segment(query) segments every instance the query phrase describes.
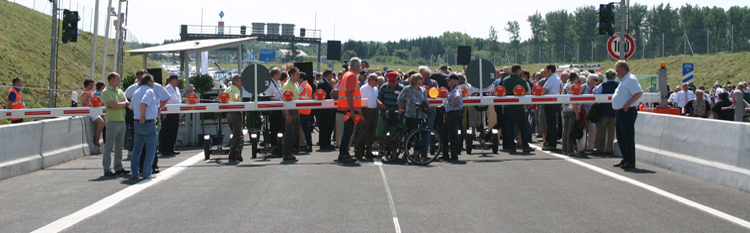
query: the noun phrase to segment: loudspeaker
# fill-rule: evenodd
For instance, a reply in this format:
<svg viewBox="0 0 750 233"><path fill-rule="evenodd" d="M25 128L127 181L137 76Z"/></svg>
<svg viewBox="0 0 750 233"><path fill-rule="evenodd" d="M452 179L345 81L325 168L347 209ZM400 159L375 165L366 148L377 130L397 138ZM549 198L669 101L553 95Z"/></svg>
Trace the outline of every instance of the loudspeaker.
<svg viewBox="0 0 750 233"><path fill-rule="evenodd" d="M304 72L307 76L307 80L309 83L313 83L314 78L313 71L313 63L311 62L302 62L298 63L294 63L294 67L298 68L300 72Z"/></svg>
<svg viewBox="0 0 750 233"><path fill-rule="evenodd" d="M457 49L457 64L464 65L468 65L471 61L471 46L458 46Z"/></svg>
<svg viewBox="0 0 750 233"><path fill-rule="evenodd" d="M327 52L327 60L341 60L341 41L334 41L330 40L326 42L328 47Z"/></svg>
<svg viewBox="0 0 750 233"><path fill-rule="evenodd" d="M155 82L160 84L163 85L162 73L163 73L161 68L150 68L146 70L149 74L153 76Z"/></svg>

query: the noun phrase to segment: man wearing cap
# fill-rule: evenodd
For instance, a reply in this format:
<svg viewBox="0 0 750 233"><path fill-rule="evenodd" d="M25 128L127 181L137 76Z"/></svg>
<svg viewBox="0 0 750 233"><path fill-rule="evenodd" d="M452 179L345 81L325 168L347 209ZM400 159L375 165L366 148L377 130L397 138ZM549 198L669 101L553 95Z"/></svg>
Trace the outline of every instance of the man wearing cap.
<svg viewBox="0 0 750 233"><path fill-rule="evenodd" d="M450 160L454 161L458 160L458 156L461 152L461 142L458 131L461 131L461 125L463 112L462 95L462 89L458 86L459 78L457 74L449 74L447 83L450 93L445 103L446 127L446 139L443 143L443 148L449 148L450 156L445 152L449 150L443 150L444 152L442 159L446 161Z"/></svg>
<svg viewBox="0 0 750 233"><path fill-rule="evenodd" d="M387 111L394 111L398 109L398 105L397 100L399 95L404 88L403 84L399 83L398 78L399 74L393 71L388 71L386 75L387 79L386 78L387 83L381 86L378 90L378 95L377 97L379 102L378 107L381 110L377 125L376 134L380 151L380 152L384 151L384 139L388 126L385 119Z"/></svg>
<svg viewBox="0 0 750 233"><path fill-rule="evenodd" d="M358 79L359 85L365 85L367 81L367 71L363 70L362 69L359 73Z"/></svg>
<svg viewBox="0 0 750 233"><path fill-rule="evenodd" d="M179 127L179 113L173 113L171 114L162 114L161 118L162 120L159 136L159 141L160 151L162 156L172 156L180 154L180 152L175 151L174 148ZM170 97L167 104L181 104L181 97L180 90L178 86L181 80L179 76L175 74L171 74L168 79L169 84L165 88Z"/></svg>

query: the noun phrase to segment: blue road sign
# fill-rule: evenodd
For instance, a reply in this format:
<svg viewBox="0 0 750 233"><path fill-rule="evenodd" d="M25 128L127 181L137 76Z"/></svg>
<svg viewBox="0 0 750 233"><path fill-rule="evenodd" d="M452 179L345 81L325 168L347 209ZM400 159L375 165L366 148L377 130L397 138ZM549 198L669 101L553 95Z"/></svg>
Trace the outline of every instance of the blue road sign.
<svg viewBox="0 0 750 233"><path fill-rule="evenodd" d="M383 67L383 71L385 72L388 71L388 67Z"/></svg>
<svg viewBox="0 0 750 233"><path fill-rule="evenodd" d="M259 61L268 62L275 62L276 54L276 50L274 49L260 49L259 52Z"/></svg>
<svg viewBox="0 0 750 233"><path fill-rule="evenodd" d="M683 63L683 70L682 83L689 83L690 86L693 86L694 70L694 64L692 63Z"/></svg>
<svg viewBox="0 0 750 233"><path fill-rule="evenodd" d="M224 15L225 15L223 11L221 11L219 15L221 19L222 17L222 20Z"/></svg>

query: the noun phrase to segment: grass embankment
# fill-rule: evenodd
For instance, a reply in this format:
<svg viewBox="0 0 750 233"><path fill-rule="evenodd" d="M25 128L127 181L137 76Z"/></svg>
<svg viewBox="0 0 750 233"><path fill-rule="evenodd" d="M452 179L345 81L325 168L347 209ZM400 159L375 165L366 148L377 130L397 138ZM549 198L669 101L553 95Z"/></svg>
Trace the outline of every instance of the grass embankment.
<svg viewBox="0 0 750 233"><path fill-rule="evenodd" d="M0 85L12 85L12 78L18 76L24 79L25 87L44 88L49 88L51 20L50 16L9 1L0 1L0 56ZM58 44L56 88L64 90L75 90L81 92L83 79L89 78L92 46L92 34L82 30L77 43ZM22 91L24 101L28 108L48 108L48 90L24 89ZM125 53L123 68L125 75L132 74L142 67L142 56L132 57ZM97 40L97 47L98 51L95 75L93 79L97 81L101 79L102 51L105 39L100 36ZM56 107L66 107L70 105L71 95L70 91L58 91L56 95ZM0 107L6 107L7 88L0 88L2 96L0 100ZM110 38L108 48L110 53L114 53L114 42ZM112 56L108 60L107 70L112 70ZM149 67L158 67L156 63L149 61ZM130 50L126 46L125 51Z"/></svg>

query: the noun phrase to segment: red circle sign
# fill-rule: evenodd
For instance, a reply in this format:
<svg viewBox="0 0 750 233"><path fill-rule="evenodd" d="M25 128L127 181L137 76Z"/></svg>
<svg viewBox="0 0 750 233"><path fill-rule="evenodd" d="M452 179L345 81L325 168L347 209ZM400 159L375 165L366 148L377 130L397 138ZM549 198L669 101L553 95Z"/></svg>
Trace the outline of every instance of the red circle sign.
<svg viewBox="0 0 750 233"><path fill-rule="evenodd" d="M620 38L619 33L617 33L608 39L607 46L608 52L611 57L616 60L621 60L619 51L617 47L618 47ZM625 53L626 51L625 59L629 59L633 54L635 50L635 45L634 41L630 35L626 34L625 33L625 38L627 42L624 47L625 47Z"/></svg>

